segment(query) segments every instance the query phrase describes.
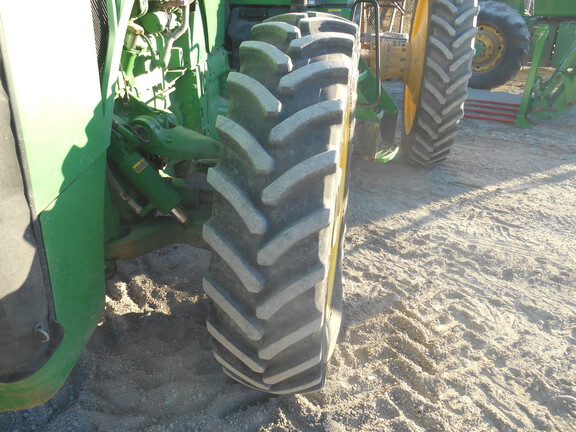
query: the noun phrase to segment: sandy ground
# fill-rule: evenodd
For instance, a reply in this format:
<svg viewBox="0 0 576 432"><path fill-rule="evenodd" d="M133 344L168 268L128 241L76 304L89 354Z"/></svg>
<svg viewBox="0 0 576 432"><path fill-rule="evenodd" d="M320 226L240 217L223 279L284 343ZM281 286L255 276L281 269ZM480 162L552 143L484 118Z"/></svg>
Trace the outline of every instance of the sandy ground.
<svg viewBox="0 0 576 432"><path fill-rule="evenodd" d="M118 276L109 283L105 316L68 383L52 401L36 409L0 415L0 431L132 431L273 432L296 431L333 432L356 431L576 431L576 219L573 214L576 204L576 112L527 130L480 120L463 119L459 139L448 161L431 169L416 169L396 162L385 164L356 161L353 166L344 273L346 279L343 328L325 390L310 395L272 396L247 389L227 379L212 357L210 340L204 324L209 304L201 288L201 276L209 261L209 252L178 245L132 261L120 262ZM519 96L473 91L472 97L499 97L509 101ZM505 89L517 94L522 87L511 85Z"/></svg>

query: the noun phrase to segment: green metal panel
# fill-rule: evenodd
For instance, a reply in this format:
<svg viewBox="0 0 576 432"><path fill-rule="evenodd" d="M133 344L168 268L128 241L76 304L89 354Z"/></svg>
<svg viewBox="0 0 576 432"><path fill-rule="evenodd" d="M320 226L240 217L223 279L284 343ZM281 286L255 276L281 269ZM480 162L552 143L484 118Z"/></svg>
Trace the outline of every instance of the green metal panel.
<svg viewBox="0 0 576 432"><path fill-rule="evenodd" d="M16 2L5 2L2 6L2 19L5 42L8 48L4 61L11 74L13 90L11 99L17 110L23 142L26 149L35 204L38 212L45 208L106 150L109 131L103 127L90 130L90 143L88 143L88 131L80 125L87 125L94 121L95 111L101 100L90 2L60 1L58 9L49 3L41 1L34 2L34 13L27 18L27 28L40 29L45 28L47 22L57 23L64 20L60 12L64 7L75 18L59 25L52 25L49 32L42 32L42 45L50 49L34 49L27 37L22 35L22 6ZM83 155L69 171L66 178L60 169L70 150L75 147L84 148Z"/></svg>
<svg viewBox="0 0 576 432"><path fill-rule="evenodd" d="M515 123L516 126L528 128L532 126L531 120L551 119L569 111L576 105L576 40L573 40L553 74L547 80L537 75L544 49L544 45L551 27L543 24L534 27L533 36L535 43L535 50L522 101Z"/></svg>
<svg viewBox="0 0 576 432"><path fill-rule="evenodd" d="M539 64L542 67L558 67L569 50L572 43L576 38L576 21L564 21L557 19L549 19L541 17L528 17L527 21L532 37L532 44L529 58L533 57L535 49L535 32L538 26L546 26L549 30L541 55L541 60Z"/></svg>
<svg viewBox="0 0 576 432"><path fill-rule="evenodd" d="M501 2L506 4L515 9L522 15L524 15L525 10L524 1L525 0L503 0Z"/></svg>
<svg viewBox="0 0 576 432"><path fill-rule="evenodd" d="M576 39L576 21L571 21L559 24L556 39L551 65L554 67L558 67L568 53L572 44Z"/></svg>
<svg viewBox="0 0 576 432"><path fill-rule="evenodd" d="M312 10L329 13L335 15L340 16L347 19L351 19L351 9L346 7L344 6L346 5L331 5L333 6L315 8Z"/></svg>
<svg viewBox="0 0 576 432"><path fill-rule="evenodd" d="M206 60L210 48L208 37L205 37L202 14L199 8L198 8L190 15L190 39L186 40L185 36L176 41L175 45L183 47L187 61L187 66L192 68L199 63ZM188 45L183 45L186 41Z"/></svg>
<svg viewBox="0 0 576 432"><path fill-rule="evenodd" d="M36 406L48 400L64 382L78 359L91 333L102 313L104 296L103 253L103 213L104 173L105 155L103 154L79 177L68 188L40 217L44 238L57 318L64 327L64 339L54 355L40 371L25 380L10 384L0 384L0 411L20 409ZM75 164L85 149L77 149L70 157L64 168Z"/></svg>
<svg viewBox="0 0 576 432"><path fill-rule="evenodd" d="M174 45L183 48L186 66L192 69L201 62L206 61L210 52L222 47L225 37L225 14L224 1L213 1L201 0L196 8L190 15L190 30L187 37L182 37L176 41Z"/></svg>
<svg viewBox="0 0 576 432"><path fill-rule="evenodd" d="M117 72L119 68L127 25L129 20L134 0L105 0L107 5L108 15L108 40L102 76L101 91L101 96L104 103L101 107L105 117L106 124L110 125L112 120L114 100L116 87ZM85 22L85 27L88 27L88 22ZM106 132L109 135L109 127ZM110 136L107 136L108 141Z"/></svg>
<svg viewBox="0 0 576 432"><path fill-rule="evenodd" d="M209 51L212 51L220 47L224 44L225 32L225 1L203 0L199 0L201 10L205 12L205 24Z"/></svg>
<svg viewBox="0 0 576 432"><path fill-rule="evenodd" d="M534 0L534 16L549 17L576 17L576 2L573 0Z"/></svg>
<svg viewBox="0 0 576 432"><path fill-rule="evenodd" d="M218 137L215 125L218 115L226 113L228 104L227 96L226 81L228 74L230 70L228 64L228 52L222 49L214 51L209 57L206 64L207 68L203 73L205 77L204 82L204 96L201 101L205 115L203 117L203 129L202 133L213 138L218 139Z"/></svg>
<svg viewBox="0 0 576 432"><path fill-rule="evenodd" d="M351 12L350 8L351 2L347 0L342 0L318 1L308 0L308 8L312 10L329 13L349 19ZM272 7L277 6L287 7L290 6L290 0L233 0L229 3L233 6L268 6Z"/></svg>
<svg viewBox="0 0 576 432"><path fill-rule="evenodd" d="M374 122L380 122L383 116L393 116L398 115L399 111L397 106L385 90L381 84L381 97L378 104L374 107L367 107L359 104L356 109L355 116L358 119ZM358 91L360 98L363 103L372 103L377 97L377 79L374 73L369 67L363 59L360 59L359 65L359 69L361 73L358 83Z"/></svg>
<svg viewBox="0 0 576 432"><path fill-rule="evenodd" d="M532 59L532 64L527 79L522 101L515 122L515 126L522 128L531 128L532 124L527 120L527 116L531 101L531 96L537 77L538 69L546 41L550 30L549 26L541 25L534 28L532 32L532 36L535 44L534 53Z"/></svg>
<svg viewBox="0 0 576 432"><path fill-rule="evenodd" d="M81 353L102 312L104 298L103 249L103 229L106 150L110 141L111 99L103 102L102 95L112 95L112 80L105 79L102 91L98 68L90 3L73 0L61 1L56 9L53 4L39 0L27 5L35 11L26 19L30 28L41 29L50 23L50 31L42 32L42 44L47 49L35 49L21 31L22 5L4 2L0 8L8 86L13 104L18 137L25 149L31 181L31 193L41 225L56 317L65 329L61 345L45 366L29 378L10 384L0 384L0 411L21 409L38 405L49 399L65 381ZM108 71L114 68L110 58Z"/></svg>
<svg viewBox="0 0 576 432"><path fill-rule="evenodd" d="M548 35L541 55L540 66L547 67L551 66L553 55L555 48L555 44L557 32L559 25L559 23L553 20L545 19L541 18L536 20L536 25L543 25L549 28ZM532 44L535 45L535 39L534 34L535 33L531 32L532 38Z"/></svg>

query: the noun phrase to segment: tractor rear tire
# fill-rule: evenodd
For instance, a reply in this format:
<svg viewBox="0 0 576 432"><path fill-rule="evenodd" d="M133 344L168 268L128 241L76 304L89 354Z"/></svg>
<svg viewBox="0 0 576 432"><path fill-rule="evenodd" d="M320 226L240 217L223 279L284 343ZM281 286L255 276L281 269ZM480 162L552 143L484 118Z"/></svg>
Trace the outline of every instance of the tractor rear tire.
<svg viewBox="0 0 576 432"><path fill-rule="evenodd" d="M218 118L217 125L222 144L217 166L208 171L208 180L215 192L212 217L204 226L203 237L213 251L212 261L202 284L213 305L207 321L208 332L214 337L214 356L229 376L246 385L261 391L278 394L316 391L323 386L330 357L335 345L340 325L342 294L341 266L350 148L348 144L353 122L358 74L359 42L358 27L351 22L326 14L308 12L286 14L274 17L252 28L252 39L240 46L240 71L229 74L228 83L230 98L228 114Z"/></svg>
<svg viewBox="0 0 576 432"><path fill-rule="evenodd" d="M515 9L504 3L497 1L486 1L480 3L480 11L478 17L478 34L476 40L477 51L472 63L473 74L469 83L470 87L480 89L492 89L504 84L516 75L527 60L530 48L530 34L527 23Z"/></svg>
<svg viewBox="0 0 576 432"><path fill-rule="evenodd" d="M475 20L478 10L474 0L415 0L410 40L413 45L411 69L417 61L422 71L410 75L405 87L403 117L402 137L400 152L408 163L424 166L432 165L442 161L447 157L454 142L459 122L463 116L463 107L467 94L468 81L471 75L471 62L474 55L473 43L476 32Z"/></svg>

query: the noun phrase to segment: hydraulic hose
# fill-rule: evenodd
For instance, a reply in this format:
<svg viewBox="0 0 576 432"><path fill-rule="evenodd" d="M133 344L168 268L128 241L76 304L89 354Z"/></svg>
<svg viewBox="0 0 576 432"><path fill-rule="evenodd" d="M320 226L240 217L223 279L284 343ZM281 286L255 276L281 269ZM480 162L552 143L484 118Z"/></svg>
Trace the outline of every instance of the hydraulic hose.
<svg viewBox="0 0 576 432"><path fill-rule="evenodd" d="M163 67L167 68L170 60L171 52L174 42L179 38L187 31L189 27L190 11L190 5L189 3L183 7L182 24L176 31L170 32L167 38L166 43L165 51L162 63Z"/></svg>
<svg viewBox="0 0 576 432"><path fill-rule="evenodd" d="M122 187L112 172L108 165L106 167L106 176L108 181L110 185L118 194L125 203L130 207L138 214L141 214L143 211L143 207L138 204Z"/></svg>

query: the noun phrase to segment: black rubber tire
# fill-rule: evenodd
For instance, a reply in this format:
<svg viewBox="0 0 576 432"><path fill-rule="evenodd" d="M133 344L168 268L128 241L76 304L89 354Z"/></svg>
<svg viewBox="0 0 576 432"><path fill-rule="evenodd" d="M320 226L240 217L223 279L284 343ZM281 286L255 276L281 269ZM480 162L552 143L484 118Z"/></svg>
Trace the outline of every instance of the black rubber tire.
<svg viewBox="0 0 576 432"><path fill-rule="evenodd" d="M504 3L496 1L479 2L480 8L478 19L479 34L484 31L484 26L488 25L499 32L503 39L504 44L498 48L503 52L498 62L488 69L482 71L478 70L480 66L474 57L472 64L473 73L469 83L470 87L481 89L492 89L504 84L514 77L526 62L530 49L530 33L527 23L515 9Z"/></svg>
<svg viewBox="0 0 576 432"><path fill-rule="evenodd" d="M347 170L341 162L349 160L348 138L351 134L358 76L359 37L357 25L331 15L310 12L280 15L254 27L252 33L253 41L244 42L240 48L241 69L228 77L230 100L228 115L219 117L217 125L222 144L217 166L209 171L208 180L215 192L212 218L204 225L204 238L213 251L212 261L203 282L205 291L214 302L207 321L208 330L214 338L214 355L228 375L247 386L270 393L300 393L318 390L323 385L330 356L335 346L341 315L341 251L343 228L343 213L335 209L345 207Z"/></svg>
<svg viewBox="0 0 576 432"><path fill-rule="evenodd" d="M447 157L454 142L460 120L463 116L463 105L467 95L468 81L471 75L471 62L474 55L473 42L476 33L475 20L478 10L474 0L429 0L428 29L425 45L425 59L420 86L420 94L411 130L407 131L403 121L400 152L405 161L412 164L426 166L441 162ZM414 3L416 11L418 0Z"/></svg>

